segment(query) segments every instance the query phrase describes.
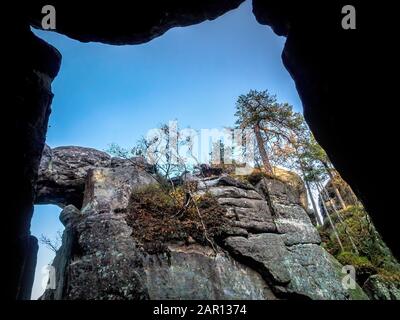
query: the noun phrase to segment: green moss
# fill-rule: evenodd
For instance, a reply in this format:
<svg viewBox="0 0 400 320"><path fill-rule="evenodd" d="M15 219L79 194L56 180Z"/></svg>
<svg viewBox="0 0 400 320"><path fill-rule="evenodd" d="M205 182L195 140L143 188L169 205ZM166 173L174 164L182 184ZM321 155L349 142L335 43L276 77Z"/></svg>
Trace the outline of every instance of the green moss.
<svg viewBox="0 0 400 320"><path fill-rule="evenodd" d="M331 225L327 224L322 227L318 228L322 240L322 244L328 252L338 259L344 265L353 265L356 269L359 283L362 284L370 274L378 274L387 279L396 280L400 273L400 266L373 226L367 214L362 206L349 206L346 210L342 210L337 213L333 213L331 217L335 225L344 248L342 252L332 231ZM350 240L349 235L351 236L358 250L358 255L354 252L352 244ZM341 220L338 215L343 219Z"/></svg>
<svg viewBox="0 0 400 320"><path fill-rule="evenodd" d="M343 265L353 265L356 267L369 267L373 268L373 264L369 261L367 257L359 256L353 253L349 252L341 252L337 257L338 261Z"/></svg>

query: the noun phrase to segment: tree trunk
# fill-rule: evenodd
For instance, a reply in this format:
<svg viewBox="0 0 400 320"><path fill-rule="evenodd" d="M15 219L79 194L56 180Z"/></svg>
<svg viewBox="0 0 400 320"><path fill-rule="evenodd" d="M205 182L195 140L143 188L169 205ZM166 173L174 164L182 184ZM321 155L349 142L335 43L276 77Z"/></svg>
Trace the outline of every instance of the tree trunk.
<svg viewBox="0 0 400 320"><path fill-rule="evenodd" d="M323 221L319 214L318 215L317 205L316 205L314 197L313 198L311 187L309 182L306 178L305 167L304 169L304 164L300 158L297 146L295 149L296 153L296 155L299 160L300 169L303 175L303 181L305 182L308 193L309 193L312 204L313 209L315 213L315 216L317 220L317 224L321 225L322 226L323 225Z"/></svg>
<svg viewBox="0 0 400 320"><path fill-rule="evenodd" d="M258 124L257 123L254 127L254 131L256 138L257 143L263 165L266 172L272 175L273 174L272 167L270 163L268 155L265 148L263 138L262 139L260 128Z"/></svg>
<svg viewBox="0 0 400 320"><path fill-rule="evenodd" d="M334 225L327 208L326 207L324 200L323 198L322 200L322 205L328 218L329 222L331 226L335 236L337 240L342 252L344 251L344 249L338 233L336 228L335 225ZM322 191L319 189L318 184L316 184L318 192L322 195Z"/></svg>
<svg viewBox="0 0 400 320"><path fill-rule="evenodd" d="M305 179L304 179L306 186L307 189L310 196L311 201L314 212L314 214L317 220L317 223L322 226L323 225L323 221L321 221L321 217L319 216L316 204L312 194L311 188L309 182Z"/></svg>
<svg viewBox="0 0 400 320"><path fill-rule="evenodd" d="M331 200L329 196L328 192L324 186L319 186L328 198L331 203L332 207L336 214L339 220L342 224L347 237L348 237L354 251L358 256L359 254L359 252L357 247L349 231L348 232L347 224L344 220L339 211L338 212L334 204ZM322 195L321 193L322 198L322 202L324 202L324 200Z"/></svg>
<svg viewBox="0 0 400 320"><path fill-rule="evenodd" d="M326 162L322 162L330 178L332 187L337 198L342 208L342 209L346 209L347 207L338 189L335 184L335 178L331 171L331 169Z"/></svg>

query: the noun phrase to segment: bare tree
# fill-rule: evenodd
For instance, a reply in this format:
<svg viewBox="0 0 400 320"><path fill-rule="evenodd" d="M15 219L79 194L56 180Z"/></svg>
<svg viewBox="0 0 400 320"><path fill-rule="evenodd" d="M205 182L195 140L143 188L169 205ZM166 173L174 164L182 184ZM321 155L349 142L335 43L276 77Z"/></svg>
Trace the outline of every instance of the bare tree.
<svg viewBox="0 0 400 320"><path fill-rule="evenodd" d="M183 199L176 197L175 187L176 179L189 172L187 160L181 153L181 148L187 145L189 155L198 165L198 161L193 152L193 145L191 141L183 137L179 134L180 131L175 128L173 134L171 135L170 127L164 123L160 127L158 136L150 138L142 138L135 147L129 150L120 147L116 144L111 145L107 152L115 156L125 159L130 160L133 166L139 165L135 160L135 156L139 155L150 161L155 168L155 173L149 173L158 183L165 193L179 208L174 216L181 216L190 208L194 208L197 214L204 233L204 237L216 254L216 248L209 235L200 209L190 184L182 183L181 188L184 194Z"/></svg>
<svg viewBox="0 0 400 320"><path fill-rule="evenodd" d="M62 231L60 230L58 230L54 239L51 239L43 234L42 233L39 239L40 243L44 245L49 249L55 253L56 253L59 248L60 248L62 241Z"/></svg>

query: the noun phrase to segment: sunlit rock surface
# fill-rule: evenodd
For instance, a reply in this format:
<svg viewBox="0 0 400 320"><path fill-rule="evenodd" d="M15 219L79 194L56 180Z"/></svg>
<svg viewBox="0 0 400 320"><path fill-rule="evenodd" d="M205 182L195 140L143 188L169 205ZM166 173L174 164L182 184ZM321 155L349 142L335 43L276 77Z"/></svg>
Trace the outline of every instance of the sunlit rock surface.
<svg viewBox="0 0 400 320"><path fill-rule="evenodd" d="M134 164L142 166L147 170L151 170L151 166L146 165L143 159L139 157L128 159L113 158L105 152L90 148L71 146L59 147L52 149L46 145L44 148L42 157L39 168L38 179L36 187L36 195L35 204L55 204L62 207L71 203L80 209L82 205L86 180L90 172L96 168L112 168L116 170L120 167L130 167Z"/></svg>
<svg viewBox="0 0 400 320"><path fill-rule="evenodd" d="M293 186L278 179L264 177L254 185L224 174L207 177L192 176L190 181L197 184L195 195L211 194L223 209L215 214L222 214L228 225L215 241L215 251L211 246L191 241L171 241L163 244L165 248L161 251L147 250L135 236L136 230L127 223L127 210L131 193L138 189L157 183L149 166L113 159L104 153L91 149L76 147L46 149L41 166L43 175L38 177L44 187L50 184L46 181L62 181L64 190L74 190L73 198L82 198L82 205L79 209L72 205L66 205L59 218L66 227L63 236L63 243L57 254L53 264L56 270L56 289L47 289L41 299L110 299L115 300L150 299L350 299L350 294L342 286L340 276L331 256L319 245L320 239L303 206L298 191ZM57 192L52 200L51 189L46 188L47 200L57 202L60 198ZM52 167L48 154L58 154L55 163ZM80 188L74 188L77 182L85 184ZM69 160L70 168L60 159ZM75 174L68 174L72 167ZM110 164L118 163L117 167Z"/></svg>

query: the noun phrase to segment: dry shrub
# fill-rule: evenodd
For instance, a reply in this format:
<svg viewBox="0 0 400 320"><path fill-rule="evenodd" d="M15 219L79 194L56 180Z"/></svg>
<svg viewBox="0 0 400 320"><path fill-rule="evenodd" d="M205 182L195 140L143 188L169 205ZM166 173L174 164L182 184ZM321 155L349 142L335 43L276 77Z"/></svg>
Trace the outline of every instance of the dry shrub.
<svg viewBox="0 0 400 320"><path fill-rule="evenodd" d="M158 185L151 185L132 192L127 211L127 223L133 228L133 237L150 253L162 252L166 250L166 243L170 242L183 241L188 243L193 240L202 245L210 245L207 237L212 240L217 237L224 231L226 224L225 211L211 195L195 196L186 209L182 210L188 199L186 191L184 186L173 189L175 190L162 188ZM203 222L206 229L207 238L202 223Z"/></svg>

